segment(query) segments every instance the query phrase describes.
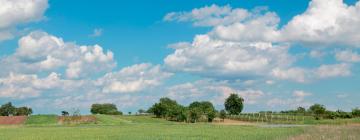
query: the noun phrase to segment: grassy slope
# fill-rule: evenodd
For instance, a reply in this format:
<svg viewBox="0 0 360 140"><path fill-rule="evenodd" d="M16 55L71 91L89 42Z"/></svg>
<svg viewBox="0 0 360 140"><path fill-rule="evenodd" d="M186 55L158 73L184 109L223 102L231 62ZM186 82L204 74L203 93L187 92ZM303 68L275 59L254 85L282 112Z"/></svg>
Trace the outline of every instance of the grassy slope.
<svg viewBox="0 0 360 140"><path fill-rule="evenodd" d="M303 128L264 128L252 126L230 126L206 124L185 124L170 122L160 119L153 118L146 116L113 116L97 115L98 121L98 125L80 125L71 127L67 126L51 126L53 125L39 127L35 126L15 127L0 127L0 138L18 140L24 139L31 140L43 140L47 139L58 140L70 139L85 140L93 140L97 139L112 140L117 140L122 139L126 140L131 139L137 140L150 139L168 139L175 140L186 139L184 140L199 139L209 140L218 139L246 139L257 140L267 139L269 140L289 137L303 132ZM33 124L52 124L55 117L45 116L35 116L35 118L30 119L28 123ZM39 120L43 120L45 122L39 122Z"/></svg>
<svg viewBox="0 0 360 140"><path fill-rule="evenodd" d="M225 139L229 140L234 139L234 140L239 139L258 140L269 139L267 140L285 138L302 132L301 128L263 128L248 126L225 126L217 125L195 124L178 124L174 125L160 124L126 124L119 126L91 126L83 127L85 126L77 127L31 127L9 128L0 128L0 137L4 139L11 139L15 140L19 139L36 140L43 140L47 139L58 140L68 139L87 140L103 139L106 140L115 140L122 139L127 140L132 139L136 140L151 139L163 139L182 140L201 139L208 140Z"/></svg>
<svg viewBox="0 0 360 140"><path fill-rule="evenodd" d="M56 125L57 123L57 116L55 115L31 115L33 116L29 116L25 123L27 125Z"/></svg>

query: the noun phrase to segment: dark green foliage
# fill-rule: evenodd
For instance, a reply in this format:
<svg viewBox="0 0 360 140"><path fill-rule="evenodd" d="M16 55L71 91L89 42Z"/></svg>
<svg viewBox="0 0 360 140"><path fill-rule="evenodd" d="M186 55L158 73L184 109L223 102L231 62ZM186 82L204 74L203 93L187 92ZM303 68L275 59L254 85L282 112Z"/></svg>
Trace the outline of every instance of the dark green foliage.
<svg viewBox="0 0 360 140"><path fill-rule="evenodd" d="M138 112L140 114L142 114L146 112L145 110L141 109L139 109Z"/></svg>
<svg viewBox="0 0 360 140"><path fill-rule="evenodd" d="M13 115L20 116L28 116L32 114L33 112L31 108L25 107L20 107L15 109L15 114Z"/></svg>
<svg viewBox="0 0 360 140"><path fill-rule="evenodd" d="M244 99L240 97L236 94L231 94L226 100L224 106L225 104L225 108L227 112L231 115L236 115L240 114L243 109L243 105Z"/></svg>
<svg viewBox="0 0 360 140"><path fill-rule="evenodd" d="M155 103L152 107L148 109L148 113L152 113L157 117L161 117L166 119L169 120L181 122L187 121L185 122L194 122L192 123L198 122L200 118L204 118L203 120L205 121L212 122L213 120L216 116L216 111L214 107L211 102L206 101L200 102L194 102L189 105L189 107L185 107L179 104L174 100L172 100L168 98L161 98L158 103Z"/></svg>
<svg viewBox="0 0 360 140"><path fill-rule="evenodd" d="M360 108L356 108L352 110L352 115L355 117L360 117Z"/></svg>
<svg viewBox="0 0 360 140"><path fill-rule="evenodd" d="M306 109L303 107L298 107L296 111L297 114L305 114L306 113Z"/></svg>
<svg viewBox="0 0 360 140"><path fill-rule="evenodd" d="M326 109L324 105L317 104L313 104L315 105L310 106L309 111L314 114L317 119L321 118L319 117L325 114L326 113Z"/></svg>
<svg viewBox="0 0 360 140"><path fill-rule="evenodd" d="M155 103L148 111L150 113L152 113L157 116L156 117L160 118L161 117L171 120L178 120L179 118L183 118L183 115L184 107L178 104L175 100L171 100L170 98L161 98L159 101L159 103Z"/></svg>
<svg viewBox="0 0 360 140"><path fill-rule="evenodd" d="M226 117L226 111L225 110L221 110L219 114L219 117L224 120Z"/></svg>
<svg viewBox="0 0 360 140"><path fill-rule="evenodd" d="M103 104L93 104L91 107L90 113L91 112L93 114L99 114L114 115L122 115L122 112L118 111L116 105L107 103Z"/></svg>
<svg viewBox="0 0 360 140"><path fill-rule="evenodd" d="M189 106L190 112L191 112L195 113L192 111L200 111L196 113L200 116L204 115L207 118L208 122L212 122L213 120L216 116L216 111L212 103L208 101L196 102L198 101L191 103Z"/></svg>
<svg viewBox="0 0 360 140"><path fill-rule="evenodd" d="M8 116L15 115L15 112L16 108L11 104L13 103L9 102L5 104L0 107L0 115L3 116Z"/></svg>
<svg viewBox="0 0 360 140"><path fill-rule="evenodd" d="M62 116L69 116L69 112L65 111L63 111L61 112Z"/></svg>
<svg viewBox="0 0 360 140"><path fill-rule="evenodd" d="M32 114L33 112L31 108L25 107L21 107L17 108L14 106L13 106L11 102L9 102L5 104L0 107L0 116L27 116Z"/></svg>

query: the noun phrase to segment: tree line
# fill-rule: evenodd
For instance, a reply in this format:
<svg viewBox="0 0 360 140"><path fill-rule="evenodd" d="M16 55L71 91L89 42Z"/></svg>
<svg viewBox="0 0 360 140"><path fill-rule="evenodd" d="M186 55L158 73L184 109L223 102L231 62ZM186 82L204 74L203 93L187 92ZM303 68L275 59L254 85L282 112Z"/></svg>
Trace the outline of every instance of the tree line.
<svg viewBox="0 0 360 140"><path fill-rule="evenodd" d="M189 122L193 123L201 121L202 122L212 122L216 116L217 117L224 119L227 114L237 115L241 112L243 108L243 104L244 100L236 94L231 94L226 100L224 104L226 110L217 111L211 102L207 101L195 101L191 103L187 106L179 105L176 101L169 98L161 98L158 103L156 103L149 108L147 112L154 114L157 118L162 118L173 121L184 122Z"/></svg>
<svg viewBox="0 0 360 140"><path fill-rule="evenodd" d="M314 116L316 120L323 119L332 119L343 118L343 119L356 117L360 117L360 108L353 108L351 112L347 112L340 110L333 111L326 109L327 108L323 105L319 104L313 104L307 109L303 107L299 107L295 110L291 110L281 111L278 113L285 114L299 115L310 116ZM267 111L263 111L259 113L266 113L264 112L271 113L276 113L278 112Z"/></svg>
<svg viewBox="0 0 360 140"><path fill-rule="evenodd" d="M17 107L13 106L11 102L7 102L9 103L6 103L2 105L1 104L0 111L0 116L27 116L32 114L33 112L31 108L27 107Z"/></svg>

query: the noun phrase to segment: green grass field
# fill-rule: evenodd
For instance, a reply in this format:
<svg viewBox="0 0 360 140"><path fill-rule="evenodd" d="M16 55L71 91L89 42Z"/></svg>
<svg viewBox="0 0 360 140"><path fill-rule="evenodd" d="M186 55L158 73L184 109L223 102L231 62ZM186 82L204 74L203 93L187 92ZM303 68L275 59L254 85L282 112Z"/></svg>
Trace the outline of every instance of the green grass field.
<svg viewBox="0 0 360 140"><path fill-rule="evenodd" d="M29 116L25 123L27 125L46 125L44 126L52 125L56 125L57 123L57 116L55 115L31 115L33 116Z"/></svg>
<svg viewBox="0 0 360 140"><path fill-rule="evenodd" d="M72 139L81 140L224 140L222 139L230 140L278 140L312 138L321 138L322 125L312 126L274 127L267 127L262 124L252 126L226 125L203 123L192 124L172 122L148 116L118 116L96 115L97 120L96 123L90 124L66 125L61 125L56 122L56 116L52 115L33 115L35 116L30 116L24 125L14 126L0 126L0 139L8 140L74 140ZM340 125L336 125L336 127L327 126L326 128L330 131L335 131L341 136L347 136L349 135L356 139L360 137L359 127L355 126L348 127ZM345 131L339 131L337 130L347 130Z"/></svg>

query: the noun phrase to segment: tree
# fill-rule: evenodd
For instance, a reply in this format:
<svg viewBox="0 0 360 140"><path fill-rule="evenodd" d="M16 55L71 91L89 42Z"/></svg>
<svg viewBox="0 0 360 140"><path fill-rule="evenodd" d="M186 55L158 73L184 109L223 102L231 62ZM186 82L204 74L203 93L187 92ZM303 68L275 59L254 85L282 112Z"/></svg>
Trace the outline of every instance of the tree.
<svg viewBox="0 0 360 140"><path fill-rule="evenodd" d="M319 104L315 104L311 106L310 105L309 111L315 115L316 119L320 119L320 116L326 113L326 109L324 105Z"/></svg>
<svg viewBox="0 0 360 140"><path fill-rule="evenodd" d="M15 108L15 114L13 115L20 116L28 116L32 114L33 112L31 108L25 107L18 107L20 108Z"/></svg>
<svg viewBox="0 0 360 140"><path fill-rule="evenodd" d="M108 103L103 103L105 104L93 104L91 107L90 113L91 112L93 114L99 114L114 115L122 115L122 112L117 110L117 109L116 105Z"/></svg>
<svg viewBox="0 0 360 140"><path fill-rule="evenodd" d="M160 117L172 120L177 120L179 114L180 116L181 112L182 114L183 106L179 105L175 100L171 100L170 98L161 98L159 101L159 103L155 103L148 111L150 113L152 113L157 116L156 117L160 118Z"/></svg>
<svg viewBox="0 0 360 140"><path fill-rule="evenodd" d="M304 114L306 111L307 110L303 107L298 107L296 111L296 112L300 114Z"/></svg>
<svg viewBox="0 0 360 140"><path fill-rule="evenodd" d="M231 94L226 100L224 106L225 104L225 108L227 112L231 115L236 115L240 114L243 109L243 105L244 99L240 97L236 94Z"/></svg>
<svg viewBox="0 0 360 140"><path fill-rule="evenodd" d="M360 108L356 108L352 110L352 115L355 117L360 117Z"/></svg>
<svg viewBox="0 0 360 140"><path fill-rule="evenodd" d="M69 116L69 112L65 111L61 111L62 116Z"/></svg>
<svg viewBox="0 0 360 140"><path fill-rule="evenodd" d="M11 102L9 102L5 104L0 107L0 116L8 116L15 115L16 108L13 106Z"/></svg>
<svg viewBox="0 0 360 140"><path fill-rule="evenodd" d="M139 109L138 112L140 114L142 114L146 112L145 110L141 109Z"/></svg>
<svg viewBox="0 0 360 140"><path fill-rule="evenodd" d="M225 110L221 110L219 116L223 121L225 120L226 116L226 111Z"/></svg>
<svg viewBox="0 0 360 140"><path fill-rule="evenodd" d="M212 122L213 120L216 116L216 111L212 103L208 101L204 101L200 102L196 101L194 102L189 105L189 109L195 111L195 110L200 112L197 113L201 116L206 116L206 119L207 117L208 122Z"/></svg>
<svg viewBox="0 0 360 140"><path fill-rule="evenodd" d="M198 121L201 116L201 112L200 108L189 108L189 114L190 122L195 123Z"/></svg>

